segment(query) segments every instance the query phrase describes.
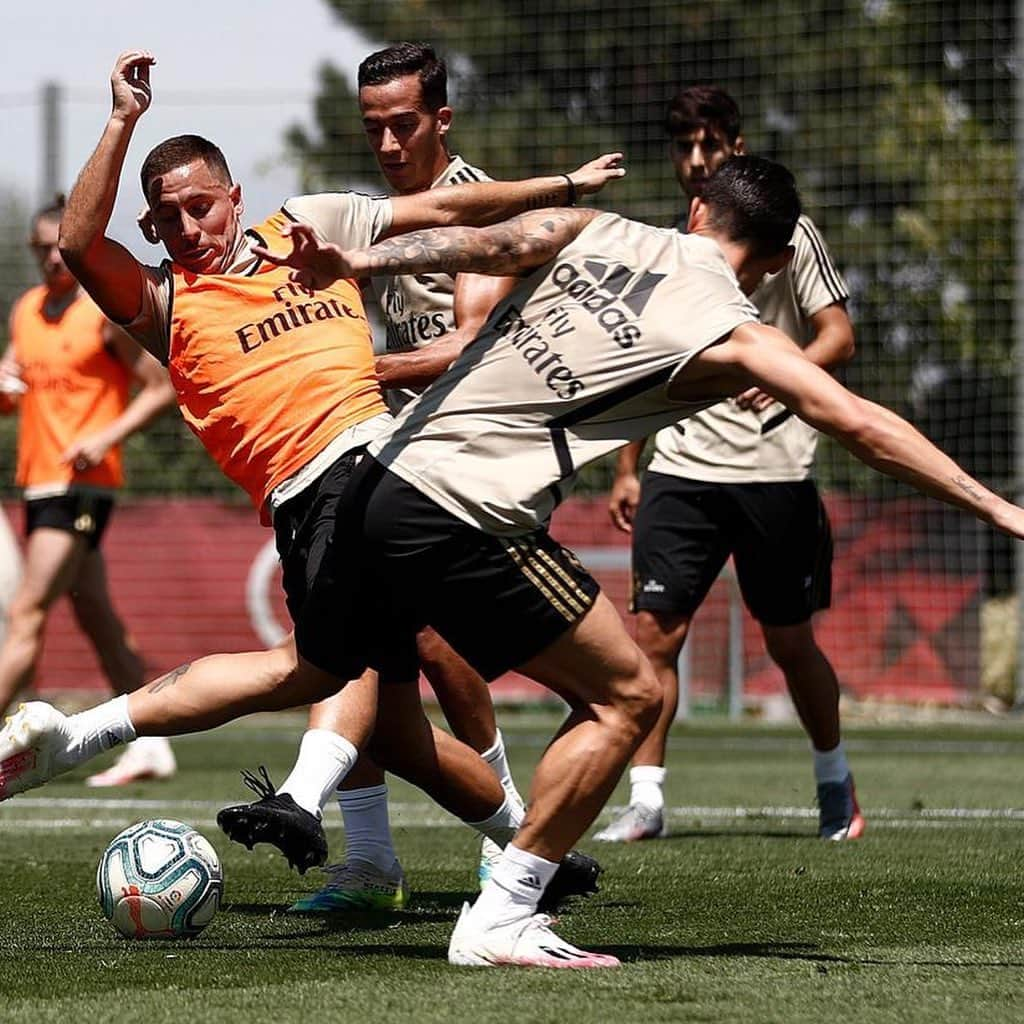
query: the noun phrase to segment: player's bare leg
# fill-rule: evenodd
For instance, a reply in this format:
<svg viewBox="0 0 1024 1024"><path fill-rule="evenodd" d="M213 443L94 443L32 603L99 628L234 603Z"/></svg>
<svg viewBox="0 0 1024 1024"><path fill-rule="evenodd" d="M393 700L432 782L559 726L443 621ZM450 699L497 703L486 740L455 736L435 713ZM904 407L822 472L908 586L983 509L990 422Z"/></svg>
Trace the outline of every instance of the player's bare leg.
<svg viewBox="0 0 1024 1024"><path fill-rule="evenodd" d="M207 730L249 713L284 709L314 702L340 687L340 681L296 656L293 643L268 651L207 657L179 667L140 689L73 716L65 716L47 704L37 701L23 706L0 733L0 800L37 786L106 750L142 735L170 736ZM345 730L356 746L362 744L373 728L375 700L362 720L354 715ZM355 704L360 695L358 687L351 696Z"/></svg>
<svg viewBox="0 0 1024 1024"><path fill-rule="evenodd" d="M105 675L114 693L128 693L140 688L144 681L144 662L129 638L123 623L115 611L110 595L103 556L99 550L91 550L83 558L69 595L76 620L93 647Z"/></svg>
<svg viewBox="0 0 1024 1024"><path fill-rule="evenodd" d="M812 744L820 814L819 833L822 838L834 841L859 838L865 830L865 822L858 805L852 777L841 740L839 706L839 686L833 667L816 643L811 620L788 626L761 625L768 653L782 671L799 718Z"/></svg>
<svg viewBox="0 0 1024 1024"><path fill-rule="evenodd" d="M549 929L550 919L536 914L537 899L561 859L596 816L611 793L631 755L657 719L661 704L660 684L646 659L626 632L615 608L600 594L589 612L562 636L520 669L569 701L571 713L544 754L534 776L527 815L491 881L471 908L465 907L451 939L448 958L455 964L481 966L502 964L559 967L617 967L616 958L583 951L567 943Z"/></svg>
<svg viewBox="0 0 1024 1024"><path fill-rule="evenodd" d="M0 655L0 712L7 708L21 690L31 683L41 651L43 633L47 616L54 602L71 588L88 553L87 540L69 532L50 528L38 528L29 535L26 546L24 572L8 612L8 629Z"/></svg>
<svg viewBox="0 0 1024 1024"><path fill-rule="evenodd" d="M144 665L112 603L103 556L99 550L92 549L84 557L69 594L76 620L93 647L107 680L115 693L129 693L141 687L144 681ZM167 779L176 772L176 760L166 737L141 737L129 745L111 767L88 778L85 783L91 787L118 786L145 779Z"/></svg>
<svg viewBox="0 0 1024 1024"><path fill-rule="evenodd" d="M628 806L593 838L609 842L627 842L660 837L665 834L664 797L663 789L667 740L678 706L678 658L689 632L691 617L676 613L641 610L636 617L637 644L650 662L662 687L663 703L657 722L638 747L629 772L630 794Z"/></svg>

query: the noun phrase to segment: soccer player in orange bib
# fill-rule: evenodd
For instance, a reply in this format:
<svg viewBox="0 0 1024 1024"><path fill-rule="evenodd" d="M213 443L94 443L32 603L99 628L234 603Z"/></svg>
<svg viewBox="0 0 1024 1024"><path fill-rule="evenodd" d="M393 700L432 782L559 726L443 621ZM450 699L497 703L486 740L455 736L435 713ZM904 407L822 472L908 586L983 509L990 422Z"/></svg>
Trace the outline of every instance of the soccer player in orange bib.
<svg viewBox="0 0 1024 1024"><path fill-rule="evenodd" d="M44 281L17 300L10 319L11 342L0 364L0 411L20 413L16 481L24 490L27 543L23 575L8 612L8 630L0 655L0 711L32 680L42 648L44 626L50 609L59 597L68 594L77 620L96 653L105 676L116 693L128 693L143 685L144 666L111 602L100 544L111 514L115 492L123 484L121 442L174 402L169 379L156 360L107 320L65 266L57 246L63 201L37 213L29 242ZM88 779L89 786L121 785L141 778L166 778L175 772L175 759L166 738L152 737L133 742L113 767ZM141 385L134 398L128 397L133 381Z"/></svg>
<svg viewBox="0 0 1024 1024"><path fill-rule="evenodd" d="M129 141L139 118L149 106L151 54L140 50L121 54L112 74L112 114L69 199L59 244L69 264L101 308L168 367L183 417L227 476L248 492L264 523L274 526L290 615L297 620L329 549L319 543L365 446L390 423L375 372L369 327L356 280L339 280L314 295L290 282L289 272L254 252L267 244L283 258L291 248L287 229L301 223L327 242L359 247L412 227L465 221L481 223L597 190L622 173L615 153L590 162L572 173L513 182L476 183L389 198L345 193L298 196L254 228L242 228L242 193L218 147L198 136L178 136L155 147L142 163L141 183L149 208L142 227L163 244L169 257L158 267L144 266L106 233ZM19 759L0 755L0 800L60 763L61 769L139 734L169 735L213 727L247 712L310 704L344 688L338 715L344 734L320 727L306 731L295 767L278 791L252 777L263 798L222 824L234 839L274 843L301 870L326 858L320 810L365 746L380 765L420 785L446 808L503 847L522 821L522 808L511 803L495 774L471 748L430 727L421 708L417 681L404 678L388 689L388 714L377 719L377 673L361 671L350 683L299 658L293 640L269 652L207 658L178 668L139 693L81 713L58 753ZM50 724L58 720L49 706L35 702L16 715L6 734L23 738L23 726L42 712ZM589 876L576 870L567 890L592 890ZM156 716L149 729L147 704Z"/></svg>

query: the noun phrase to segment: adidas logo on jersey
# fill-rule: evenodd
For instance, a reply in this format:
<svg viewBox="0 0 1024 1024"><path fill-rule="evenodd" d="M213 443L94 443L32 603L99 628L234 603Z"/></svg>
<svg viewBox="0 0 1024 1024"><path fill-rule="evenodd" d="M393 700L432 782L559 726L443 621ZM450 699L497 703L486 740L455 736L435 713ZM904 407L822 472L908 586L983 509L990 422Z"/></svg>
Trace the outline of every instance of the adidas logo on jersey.
<svg viewBox="0 0 1024 1024"><path fill-rule="evenodd" d="M586 276L570 262L557 264L552 276L554 284L579 303L580 307L593 315L599 324L621 348L630 348L641 336L642 332L635 322L646 307L656 287L667 276L644 270L636 274L623 264L612 265L596 259L585 259L582 266Z"/></svg>

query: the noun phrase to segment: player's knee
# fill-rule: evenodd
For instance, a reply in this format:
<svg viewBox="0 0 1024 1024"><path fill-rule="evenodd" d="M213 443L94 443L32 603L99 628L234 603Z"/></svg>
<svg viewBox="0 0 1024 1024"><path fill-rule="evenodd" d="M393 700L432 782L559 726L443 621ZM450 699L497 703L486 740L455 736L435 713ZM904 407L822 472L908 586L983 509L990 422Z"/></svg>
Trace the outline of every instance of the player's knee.
<svg viewBox="0 0 1024 1024"><path fill-rule="evenodd" d="M616 697L616 706L625 715L631 729L642 735L647 733L657 721L661 711L663 700L663 688L656 674L647 659L641 656L637 661L636 668L629 678L621 682L617 688Z"/></svg>
<svg viewBox="0 0 1024 1024"><path fill-rule="evenodd" d="M35 601L21 600L16 599L9 610L8 615L8 638L22 642L36 642L41 637L46 618L46 609Z"/></svg>

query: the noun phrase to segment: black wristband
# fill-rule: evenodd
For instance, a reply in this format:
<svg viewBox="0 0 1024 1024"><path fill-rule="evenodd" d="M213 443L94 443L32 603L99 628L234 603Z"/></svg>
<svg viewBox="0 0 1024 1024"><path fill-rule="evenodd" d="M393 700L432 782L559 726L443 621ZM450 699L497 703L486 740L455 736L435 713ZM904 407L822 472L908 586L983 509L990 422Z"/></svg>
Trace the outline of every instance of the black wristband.
<svg viewBox="0 0 1024 1024"><path fill-rule="evenodd" d="M567 184L567 205L571 207L576 205L577 199L577 188L571 178L568 174L562 174L561 177L563 177Z"/></svg>

